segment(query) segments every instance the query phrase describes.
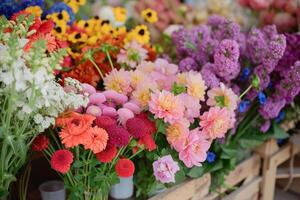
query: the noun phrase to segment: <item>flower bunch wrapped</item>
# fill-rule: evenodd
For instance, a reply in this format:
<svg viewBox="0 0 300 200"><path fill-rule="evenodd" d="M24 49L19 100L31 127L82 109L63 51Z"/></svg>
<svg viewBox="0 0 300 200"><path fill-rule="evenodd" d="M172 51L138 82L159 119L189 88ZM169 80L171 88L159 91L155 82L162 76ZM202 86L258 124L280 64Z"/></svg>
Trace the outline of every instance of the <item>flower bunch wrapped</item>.
<svg viewBox="0 0 300 200"><path fill-rule="evenodd" d="M1 59L0 64L1 69L0 73L1 119L1 131L0 144L1 148L0 165L0 197L6 196L11 182L15 180L15 176L18 171L26 161L28 149L31 144L33 139L40 133L55 123L56 117L66 109L78 108L86 103L85 96L71 92L67 93L56 81L54 74L54 70L60 69L60 63L65 52L55 43L51 43L44 38L53 38L50 32L52 23L48 21L42 21L32 15L24 13L17 13L9 21L4 17L0 17L0 55ZM77 81L69 79L69 82Z"/></svg>
<svg viewBox="0 0 300 200"><path fill-rule="evenodd" d="M235 126L235 131L219 144L213 145L213 150L217 152L221 156L217 164L223 165L222 171L226 171L224 164L232 168L232 164L228 165L228 162L234 163L238 152L237 149L242 148L252 148L274 134L278 138L286 137L286 134L280 129L276 123L281 120L283 116L281 111L286 105L290 104L300 91L299 84L299 59L298 50L294 50L298 35L296 34L285 35L277 33L276 26L266 26L263 28L253 28L248 32L241 32L238 24L224 18L217 16L211 16L206 24L194 27L190 29L181 29L172 34L173 41L175 42L179 66L179 70L187 72L193 70L200 71L209 88L219 87L223 84L233 89L234 93L240 96L241 100L236 113L237 119ZM260 132L268 133L263 135ZM222 158L225 162L221 162Z"/></svg>
<svg viewBox="0 0 300 200"><path fill-rule="evenodd" d="M255 12L259 15L260 24L262 25L266 25L275 24L280 32L294 32L299 28L297 22L297 15L299 15L299 5L297 5L297 0L265 0L261 1L255 0L239 0L239 3L243 6L249 8Z"/></svg>

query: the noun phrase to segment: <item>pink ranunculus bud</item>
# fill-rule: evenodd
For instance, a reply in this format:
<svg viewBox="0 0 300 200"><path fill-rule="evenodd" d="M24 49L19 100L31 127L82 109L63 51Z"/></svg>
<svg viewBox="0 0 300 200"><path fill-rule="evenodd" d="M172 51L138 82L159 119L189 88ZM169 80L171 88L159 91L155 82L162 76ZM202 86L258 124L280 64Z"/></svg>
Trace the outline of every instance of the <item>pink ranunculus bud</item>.
<svg viewBox="0 0 300 200"><path fill-rule="evenodd" d="M120 108L120 110L119 108L117 112L118 114L118 119L122 125L125 125L128 119L130 119L134 117L134 113L130 110L126 108Z"/></svg>
<svg viewBox="0 0 300 200"><path fill-rule="evenodd" d="M82 85L84 92L85 92L91 95L91 94L96 93L96 89L91 85L86 83L83 83Z"/></svg>
<svg viewBox="0 0 300 200"><path fill-rule="evenodd" d="M101 93L97 92L92 94L89 96L89 103L97 105L104 103L106 101L106 97Z"/></svg>
<svg viewBox="0 0 300 200"><path fill-rule="evenodd" d="M280 32L287 32L292 29L292 28L296 26L297 22L296 18L291 15L291 14L283 12L279 12L281 13L277 13L274 18L274 23L277 27Z"/></svg>
<svg viewBox="0 0 300 200"><path fill-rule="evenodd" d="M247 7L249 4L249 0L238 0L239 4L245 7Z"/></svg>
<svg viewBox="0 0 300 200"><path fill-rule="evenodd" d="M94 105L91 105L87 108L86 113L92 115L96 117L101 116L102 112L100 108L99 107Z"/></svg>
<svg viewBox="0 0 300 200"><path fill-rule="evenodd" d="M297 7L298 9L297 4L297 0L288 0L284 8L286 12L287 12L291 14L293 14L297 13Z"/></svg>
<svg viewBox="0 0 300 200"><path fill-rule="evenodd" d="M261 20L263 23L263 24L268 25L273 24L275 13L273 11L267 10L266 11L262 11L260 16Z"/></svg>
<svg viewBox="0 0 300 200"><path fill-rule="evenodd" d="M274 0L272 4L272 6L276 8L277 9L283 9L285 6L287 2L287 0Z"/></svg>
<svg viewBox="0 0 300 200"><path fill-rule="evenodd" d="M105 107L104 109L103 107L102 114L106 116L113 117L117 116L118 114L115 108L111 107Z"/></svg>
<svg viewBox="0 0 300 200"><path fill-rule="evenodd" d="M138 114L140 113L142 109L135 103L133 102L128 102L124 104L123 107L124 108L126 108L132 111L133 113Z"/></svg>
<svg viewBox="0 0 300 200"><path fill-rule="evenodd" d="M103 92L103 93L107 100L108 99L109 99L113 101L118 104L122 104L128 101L128 97L127 96L116 92L116 91L111 90L107 90Z"/></svg>

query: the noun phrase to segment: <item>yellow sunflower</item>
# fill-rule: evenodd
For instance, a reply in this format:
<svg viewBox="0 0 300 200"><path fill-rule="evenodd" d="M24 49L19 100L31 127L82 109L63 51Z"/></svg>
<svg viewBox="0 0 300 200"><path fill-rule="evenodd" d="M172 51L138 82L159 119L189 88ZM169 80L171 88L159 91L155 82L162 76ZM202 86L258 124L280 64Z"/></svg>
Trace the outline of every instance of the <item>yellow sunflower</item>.
<svg viewBox="0 0 300 200"><path fill-rule="evenodd" d="M133 40L135 40L141 44L148 44L150 40L150 33L147 27L148 26L143 25L139 25L137 26L127 34L125 41L125 42L129 42Z"/></svg>
<svg viewBox="0 0 300 200"><path fill-rule="evenodd" d="M146 9L141 12L141 14L145 21L150 23L154 23L158 21L158 17L156 11L153 10L149 8L147 9Z"/></svg>

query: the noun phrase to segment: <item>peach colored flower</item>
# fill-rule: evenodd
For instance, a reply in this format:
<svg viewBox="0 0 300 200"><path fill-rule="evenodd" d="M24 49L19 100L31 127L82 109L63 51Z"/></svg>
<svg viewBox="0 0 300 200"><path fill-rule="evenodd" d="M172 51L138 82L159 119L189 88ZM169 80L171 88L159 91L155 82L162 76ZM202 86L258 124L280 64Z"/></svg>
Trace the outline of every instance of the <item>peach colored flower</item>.
<svg viewBox="0 0 300 200"><path fill-rule="evenodd" d="M232 111L236 110L239 98L232 90L233 89L228 88L222 83L221 82L220 87L217 87L213 88L207 92L208 97L207 104L207 105L211 106L215 106L220 107L220 108L225 107Z"/></svg>
<svg viewBox="0 0 300 200"><path fill-rule="evenodd" d="M91 127L85 132L90 132L88 133L92 136L91 140L84 144L84 148L87 149L89 149L95 153L95 154L100 152L104 150L106 147L108 139L108 133L103 129L96 126L95 127Z"/></svg>
<svg viewBox="0 0 300 200"><path fill-rule="evenodd" d="M235 121L234 114L233 112L225 108L213 107L210 108L210 109L201 116L200 117L200 123L199 123L202 129L203 134L204 134L211 139L220 138L224 137L225 133L231 128L233 127Z"/></svg>
<svg viewBox="0 0 300 200"><path fill-rule="evenodd" d="M184 142L188 136L189 130L189 122L188 120L183 118L184 119L179 120L176 122L168 126L166 130L166 135L168 143L177 151L181 151L184 146Z"/></svg>
<svg viewBox="0 0 300 200"><path fill-rule="evenodd" d="M181 99L184 104L185 108L184 117L188 119L189 121L189 122L193 123L195 118L198 118L200 116L200 112L201 106L199 99L196 98L189 95L185 93L180 93L182 94L178 95L180 99Z"/></svg>
<svg viewBox="0 0 300 200"><path fill-rule="evenodd" d="M109 90L113 90L119 93L125 94L125 95L129 93L132 90L130 86L130 75L128 71L125 71L123 68L119 70L113 69L104 79L104 81L105 89Z"/></svg>
<svg viewBox="0 0 300 200"><path fill-rule="evenodd" d="M140 85L145 82L150 82L150 79L144 72L137 70L133 71L130 71L130 80L131 78L130 84L131 82L131 87L134 89L136 89L138 85Z"/></svg>
<svg viewBox="0 0 300 200"><path fill-rule="evenodd" d="M152 92L157 90L157 87L155 83L151 83L147 82L140 85L139 84L134 92L133 90L132 96L132 100L143 108L146 108L148 106L149 100L150 102Z"/></svg>
<svg viewBox="0 0 300 200"><path fill-rule="evenodd" d="M201 163L205 161L207 156L207 152L210 147L211 143L199 130L200 129L195 129L191 131L190 131L185 141L181 141L185 144L184 145L183 149L179 152L179 159L184 162L185 165L189 168L193 167L194 166L199 166L203 165Z"/></svg>
<svg viewBox="0 0 300 200"><path fill-rule="evenodd" d="M68 148L70 148L76 146L80 144L85 144L90 142L92 138L91 132L87 131L91 126L95 118L94 116L87 114L72 113L72 115L67 119L59 121L63 126L63 127L60 133L60 138L62 139L62 143Z"/></svg>
<svg viewBox="0 0 300 200"><path fill-rule="evenodd" d="M171 92L164 90L163 91L154 93L151 95L151 99L149 103L149 111L153 113L155 118L165 119L163 121L167 122L171 124L182 118L183 118L185 108L184 107L183 103L178 96L174 96Z"/></svg>
<svg viewBox="0 0 300 200"><path fill-rule="evenodd" d="M204 101L205 93L206 88L207 90L207 86L206 86L204 81L200 73L196 73L192 71L189 71L186 78L187 94L188 94L202 101Z"/></svg>
<svg viewBox="0 0 300 200"><path fill-rule="evenodd" d="M150 73L154 71L155 69L155 63L148 61L142 61L137 67L136 69L146 73Z"/></svg>

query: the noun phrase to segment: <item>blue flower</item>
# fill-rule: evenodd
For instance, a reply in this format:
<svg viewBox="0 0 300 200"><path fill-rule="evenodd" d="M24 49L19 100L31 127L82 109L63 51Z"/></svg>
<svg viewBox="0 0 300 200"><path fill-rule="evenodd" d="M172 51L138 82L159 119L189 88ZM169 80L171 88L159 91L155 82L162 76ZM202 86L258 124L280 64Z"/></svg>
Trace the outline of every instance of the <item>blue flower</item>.
<svg viewBox="0 0 300 200"><path fill-rule="evenodd" d="M247 67L243 69L241 75L241 79L240 77L241 81L246 81L249 77L251 73L251 69L248 67Z"/></svg>
<svg viewBox="0 0 300 200"><path fill-rule="evenodd" d="M44 7L44 0L22 0L21 2L21 6L23 10L24 9L31 6L38 6L42 8Z"/></svg>
<svg viewBox="0 0 300 200"><path fill-rule="evenodd" d="M277 144L279 145L283 145L285 143L286 139L277 139Z"/></svg>
<svg viewBox="0 0 300 200"><path fill-rule="evenodd" d="M68 25L74 24L73 23L75 20L75 16L72 10L67 4L60 2L61 3L57 3L53 4L53 5L48 11L43 13L43 17L46 17L46 15L54 13L59 13L63 11L63 10L67 11L70 17L70 22L69 20Z"/></svg>
<svg viewBox="0 0 300 200"><path fill-rule="evenodd" d="M239 108L239 112L241 112L241 113L245 112L250 104L250 101L249 100L245 100L241 102L240 101Z"/></svg>
<svg viewBox="0 0 300 200"><path fill-rule="evenodd" d="M216 154L214 152L208 151L207 155L207 159L208 163L213 163L216 159Z"/></svg>
<svg viewBox="0 0 300 200"><path fill-rule="evenodd" d="M268 89L272 89L273 85L274 84L270 81L268 85Z"/></svg>
<svg viewBox="0 0 300 200"><path fill-rule="evenodd" d="M260 104L263 105L266 103L267 99L266 95L261 91L258 93L258 99Z"/></svg>
<svg viewBox="0 0 300 200"><path fill-rule="evenodd" d="M20 5L14 1L12 0L1 0L0 3L0 15L4 15L7 19L9 19L13 16L12 15L20 11L21 10L22 10Z"/></svg>
<svg viewBox="0 0 300 200"><path fill-rule="evenodd" d="M278 123L282 121L285 117L285 112L284 111L280 111L278 115L275 119L275 122Z"/></svg>

